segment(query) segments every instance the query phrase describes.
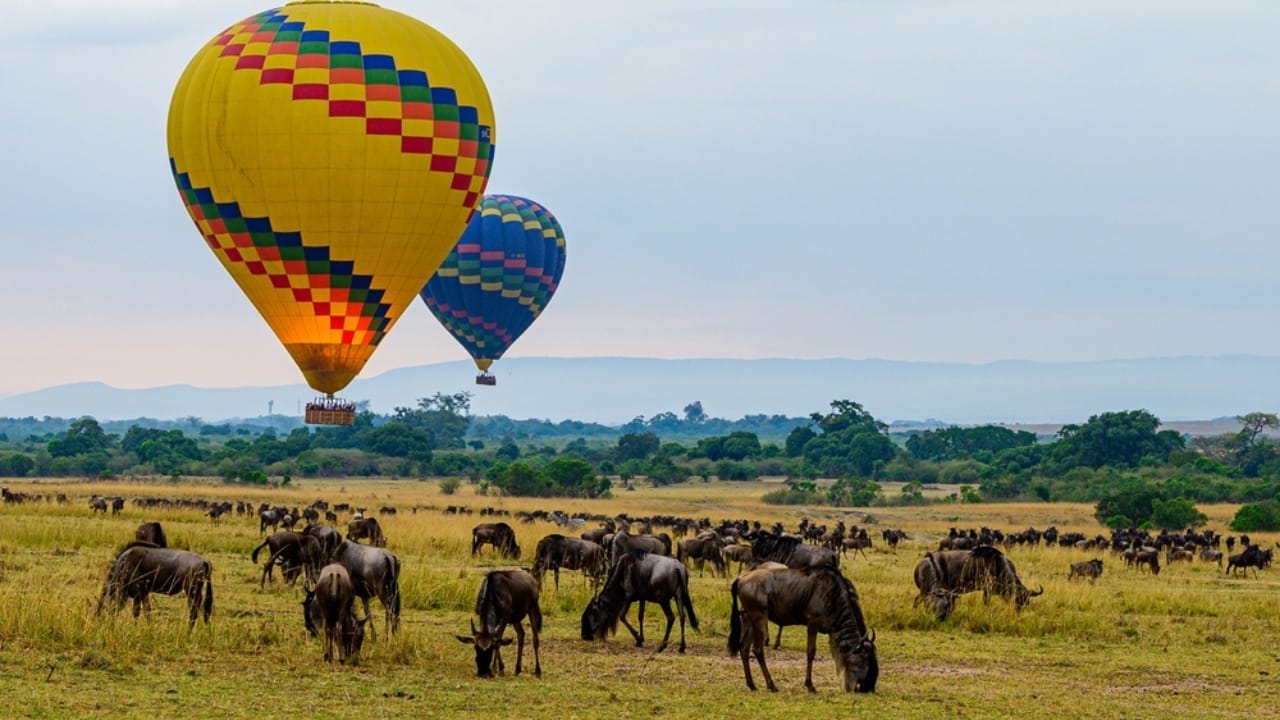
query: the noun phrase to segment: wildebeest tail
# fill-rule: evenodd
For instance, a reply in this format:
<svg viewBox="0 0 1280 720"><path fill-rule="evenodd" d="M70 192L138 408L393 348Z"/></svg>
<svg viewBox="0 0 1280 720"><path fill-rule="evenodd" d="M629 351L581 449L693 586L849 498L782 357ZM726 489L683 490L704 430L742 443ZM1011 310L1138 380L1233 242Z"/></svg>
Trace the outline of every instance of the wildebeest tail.
<svg viewBox="0 0 1280 720"><path fill-rule="evenodd" d="M739 581L736 578L731 585L731 604L730 631L728 637L728 649L730 653L739 653L742 647L742 625L738 602Z"/></svg>
<svg viewBox="0 0 1280 720"><path fill-rule="evenodd" d="M690 626L697 631L699 626L690 595L687 586L682 590L680 600L689 621Z"/></svg>
<svg viewBox="0 0 1280 720"><path fill-rule="evenodd" d="M214 596L211 578L212 574L212 569L210 564L206 563L205 582L205 591L203 603L203 619L207 625L213 609L214 603Z"/></svg>
<svg viewBox="0 0 1280 720"><path fill-rule="evenodd" d="M252 562L256 564L258 561L258 555L261 549L267 547L268 541L264 539L264 542L258 546L252 551L251 558Z"/></svg>

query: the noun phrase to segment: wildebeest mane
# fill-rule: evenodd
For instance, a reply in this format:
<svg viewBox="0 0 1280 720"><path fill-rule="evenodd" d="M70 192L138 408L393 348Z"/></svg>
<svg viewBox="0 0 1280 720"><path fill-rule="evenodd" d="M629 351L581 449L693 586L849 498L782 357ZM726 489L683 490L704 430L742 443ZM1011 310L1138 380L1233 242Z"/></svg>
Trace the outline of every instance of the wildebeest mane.
<svg viewBox="0 0 1280 720"><path fill-rule="evenodd" d="M837 570L823 567L810 570L810 574L821 574L827 578L825 603L827 615L831 620L832 631L828 635L830 651L835 663L837 674L843 682L845 675L849 668L849 658L860 650L860 645L867 639L868 630L861 612L859 598L852 582ZM878 670L875 653L868 653L869 668L865 685L875 687Z"/></svg>

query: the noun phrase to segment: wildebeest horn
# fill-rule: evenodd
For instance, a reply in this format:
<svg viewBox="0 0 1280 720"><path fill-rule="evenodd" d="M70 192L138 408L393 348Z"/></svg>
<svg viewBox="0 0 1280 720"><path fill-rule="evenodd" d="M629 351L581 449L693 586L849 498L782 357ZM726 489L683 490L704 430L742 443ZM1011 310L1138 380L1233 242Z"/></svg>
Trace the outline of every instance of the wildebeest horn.
<svg viewBox="0 0 1280 720"><path fill-rule="evenodd" d="M470 622L471 632L473 636L477 635L477 631L475 626L474 623L474 619L471 619Z"/></svg>
<svg viewBox="0 0 1280 720"><path fill-rule="evenodd" d="M1040 587L1038 591L1032 592L1030 594L1032 597L1041 595L1044 593L1044 589L1042 585L1040 585Z"/></svg>
<svg viewBox="0 0 1280 720"><path fill-rule="evenodd" d="M868 633L868 637L867 638L870 642L874 644L876 636L874 629L870 629Z"/></svg>

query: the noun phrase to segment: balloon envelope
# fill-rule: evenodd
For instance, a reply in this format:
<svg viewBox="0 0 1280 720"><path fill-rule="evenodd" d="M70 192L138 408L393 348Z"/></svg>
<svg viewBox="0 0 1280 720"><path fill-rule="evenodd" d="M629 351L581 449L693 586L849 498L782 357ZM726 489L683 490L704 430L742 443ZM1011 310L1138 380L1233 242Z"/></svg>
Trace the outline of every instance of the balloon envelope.
<svg viewBox="0 0 1280 720"><path fill-rule="evenodd" d="M486 195L453 249L420 294L434 315L469 353L482 373L511 346L541 313L559 286L566 262L564 232L552 213L532 200L512 195Z"/></svg>
<svg viewBox="0 0 1280 720"><path fill-rule="evenodd" d="M493 109L485 85L469 59L444 35L411 17L367 3L298 2L254 15L223 30L195 55L178 81L169 109L168 140L171 170L189 214L212 251L279 338L313 389L331 394L348 385L453 246L485 191L495 148Z"/></svg>

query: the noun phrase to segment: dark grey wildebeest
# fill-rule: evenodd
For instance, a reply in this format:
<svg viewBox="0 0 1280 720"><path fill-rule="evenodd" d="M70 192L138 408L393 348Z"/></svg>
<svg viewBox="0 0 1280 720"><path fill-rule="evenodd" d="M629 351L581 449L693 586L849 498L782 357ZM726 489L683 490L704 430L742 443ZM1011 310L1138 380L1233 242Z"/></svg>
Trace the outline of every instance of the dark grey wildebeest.
<svg viewBox="0 0 1280 720"><path fill-rule="evenodd" d="M167 539L160 522L147 522L140 525L135 533L135 539L140 542L148 543L157 547L167 547Z"/></svg>
<svg viewBox="0 0 1280 720"><path fill-rule="evenodd" d="M608 569L606 556L603 548L597 543L554 533L541 538L535 549L535 557L532 573L539 583L543 582L547 570L552 570L556 589L559 589L559 569L580 570L594 588L601 582Z"/></svg>
<svg viewBox="0 0 1280 720"><path fill-rule="evenodd" d="M952 610L958 595L981 590L986 602L992 592L1013 603L1020 611L1031 598L1043 594L1043 587L1036 591L1028 590L1018 576L1014 564L997 548L990 546L980 546L971 550L950 550L929 552L919 561L914 572L914 580L919 592L914 604L924 602L932 607L938 620L945 620Z"/></svg>
<svg viewBox="0 0 1280 720"><path fill-rule="evenodd" d="M511 560L519 560L521 552L513 528L504 522L478 524L473 528L472 537L471 556L476 556L484 545L488 544L493 546L502 557Z"/></svg>
<svg viewBox="0 0 1280 720"><path fill-rule="evenodd" d="M802 538L760 531L751 536L753 557L755 561L772 561L781 563L793 568L816 567L839 567L839 556L829 548L804 544Z"/></svg>
<svg viewBox="0 0 1280 720"><path fill-rule="evenodd" d="M477 675L481 677L493 677L496 669L498 675L504 674L505 668L501 655L501 646L511 644L512 640L502 638L507 625L512 624L516 635L517 649L516 676L522 672L522 660L525 637L522 621L528 617L535 660L534 676L541 677L539 638L542 625L542 616L539 604L540 584L532 574L522 569L508 569L489 571L482 580L477 596L474 614L481 620L478 629L473 618L471 622L471 636L455 635L458 640L474 647Z"/></svg>
<svg viewBox="0 0 1280 720"><path fill-rule="evenodd" d="M696 566L700 577L706 561L710 561L713 568L713 574L719 577L725 577L727 570L724 554L724 543L718 534L713 531L705 531L692 538L684 538L677 542L677 558L683 562L687 560L692 560Z"/></svg>
<svg viewBox="0 0 1280 720"><path fill-rule="evenodd" d="M304 604L309 630L314 634L318 631L323 632L325 639L324 660L332 663L334 646L337 645L339 662L356 661L364 640L364 626L368 619L368 615L362 619L356 617L354 609L354 587L349 573L342 565L334 563L322 567L314 587L308 587ZM318 627L311 626L318 618Z"/></svg>
<svg viewBox="0 0 1280 720"><path fill-rule="evenodd" d="M379 547L385 547L388 542L376 518L368 517L363 517L358 519L353 519L348 525L347 540L356 541L366 538L372 546Z"/></svg>
<svg viewBox="0 0 1280 720"><path fill-rule="evenodd" d="M281 565L282 574L286 582L293 584L299 575L305 571L306 579L313 582L317 576L320 568L323 563L319 541L315 537L293 531L279 531L269 536L251 552L251 560L256 564L261 550L268 549L270 553L264 563L260 586L265 587L266 580L272 577L273 567L277 564Z"/></svg>
<svg viewBox="0 0 1280 720"><path fill-rule="evenodd" d="M750 571L736 579L731 586L731 613L728 649L740 655L748 688L756 690L748 658L754 653L769 690L777 690L766 663L764 653L768 638L767 622L784 625L804 625L808 633L806 656L806 688L813 693L812 668L816 650L816 635L828 634L830 650L845 692L875 692L879 672L874 633L867 628L856 590L851 582L835 568L819 566L800 569L789 568L781 570L763 568Z"/></svg>
<svg viewBox="0 0 1280 720"><path fill-rule="evenodd" d="M1091 582L1095 581L1101 576L1103 569L1103 560L1096 558L1091 560L1071 563L1068 576L1068 580L1072 580L1078 577L1087 579Z"/></svg>
<svg viewBox="0 0 1280 720"><path fill-rule="evenodd" d="M351 578L355 596L361 599L366 617L370 616L369 603L370 598L377 597L385 609L387 631L393 634L397 632L401 613L401 600L398 580L400 573L400 562L396 556L386 549L359 544L348 539L343 541L330 558L330 562L340 564L346 568ZM376 635L371 625L370 635Z"/></svg>
<svg viewBox="0 0 1280 720"><path fill-rule="evenodd" d="M99 615L108 604L114 612L118 612L127 598L133 600L133 614L136 619L144 609L150 614L150 593L170 595L186 594L189 611L189 630L193 627L201 610L207 625L213 608L212 567L208 560L193 552L175 549L155 547L148 543L132 543L119 553L109 569L96 610Z"/></svg>
<svg viewBox="0 0 1280 720"><path fill-rule="evenodd" d="M619 620L632 633L637 646L643 646L644 640L643 629L645 602L659 603L668 621L663 640L656 652L661 652L667 647L676 615L671 608L671 601L675 601L680 623L679 653L686 651L685 626L686 614L691 628L698 630L698 622L688 590L688 571L679 561L667 556L632 550L622 555L616 562L604 586L588 603L581 620L581 637L585 640L601 640L614 631ZM626 621L626 613L632 602L640 602L638 613L638 631Z"/></svg>
<svg viewBox="0 0 1280 720"><path fill-rule="evenodd" d="M671 540L665 533L633 535L623 531L617 531L611 538L609 544L609 563L611 568L632 549L653 554L670 556L672 547Z"/></svg>

